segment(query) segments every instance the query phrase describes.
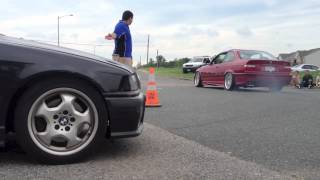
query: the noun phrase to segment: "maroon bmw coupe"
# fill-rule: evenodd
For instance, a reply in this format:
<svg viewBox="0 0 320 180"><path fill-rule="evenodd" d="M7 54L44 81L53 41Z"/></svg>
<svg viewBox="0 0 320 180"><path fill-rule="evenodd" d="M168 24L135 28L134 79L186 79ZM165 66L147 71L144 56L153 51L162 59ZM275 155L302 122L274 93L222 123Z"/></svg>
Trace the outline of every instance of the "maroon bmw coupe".
<svg viewBox="0 0 320 180"><path fill-rule="evenodd" d="M199 87L206 86L204 85L223 87L227 90L232 90L239 87L268 87L274 91L280 91L282 87L288 85L291 79L290 72L290 66L289 62L277 60L278 59L269 53L263 51L249 50L242 50L234 49L219 54L209 63L207 65L200 68L196 71L194 78L194 82L195 86Z"/></svg>

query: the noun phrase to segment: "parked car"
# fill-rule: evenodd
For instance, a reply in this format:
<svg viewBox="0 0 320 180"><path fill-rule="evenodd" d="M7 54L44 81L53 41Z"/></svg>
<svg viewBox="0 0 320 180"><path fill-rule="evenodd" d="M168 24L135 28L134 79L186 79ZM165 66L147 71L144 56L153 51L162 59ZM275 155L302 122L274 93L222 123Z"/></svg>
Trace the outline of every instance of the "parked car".
<svg viewBox="0 0 320 180"><path fill-rule="evenodd" d="M319 70L319 67L314 65L308 64L302 64L298 65L291 67L291 71L297 71L301 72L309 70L307 71L315 71Z"/></svg>
<svg viewBox="0 0 320 180"><path fill-rule="evenodd" d="M198 57L194 57L188 62L183 64L182 71L183 69L183 73L194 72L200 67L210 62L210 57L208 56L196 56Z"/></svg>
<svg viewBox="0 0 320 180"><path fill-rule="evenodd" d="M139 79L134 70L122 64L79 51L31 41L9 37L1 35L0 40L0 102L1 106L0 117L0 145L4 145L8 132L14 132L18 143L30 156L43 162L56 164L72 162L86 156L89 151L101 146L102 139L107 138L132 137L139 135L143 128L144 107L145 98L141 90Z"/></svg>
<svg viewBox="0 0 320 180"><path fill-rule="evenodd" d="M282 87L288 85L291 79L290 72L290 67L288 62L277 60L278 59L269 53L263 51L247 50L230 50L230 51L219 53L213 60L210 64L202 67L197 70L195 74L194 81L195 86L200 87L204 85L208 85L224 87L227 90L232 90L238 87L268 87L272 90L280 91Z"/></svg>

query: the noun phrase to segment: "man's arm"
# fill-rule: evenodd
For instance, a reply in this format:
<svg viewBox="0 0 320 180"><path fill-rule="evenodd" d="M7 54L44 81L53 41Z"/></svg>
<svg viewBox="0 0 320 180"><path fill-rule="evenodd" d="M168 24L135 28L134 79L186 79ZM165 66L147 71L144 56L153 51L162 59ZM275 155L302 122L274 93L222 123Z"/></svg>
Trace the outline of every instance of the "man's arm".
<svg viewBox="0 0 320 180"><path fill-rule="evenodd" d="M105 39L109 40L113 40L117 38L126 33L126 28L122 25L117 25L115 28L114 32L113 33L109 33L106 37L105 35Z"/></svg>
<svg viewBox="0 0 320 180"><path fill-rule="evenodd" d="M105 36L105 39L109 40L113 40L116 39L117 35L114 33L109 33L109 34Z"/></svg>

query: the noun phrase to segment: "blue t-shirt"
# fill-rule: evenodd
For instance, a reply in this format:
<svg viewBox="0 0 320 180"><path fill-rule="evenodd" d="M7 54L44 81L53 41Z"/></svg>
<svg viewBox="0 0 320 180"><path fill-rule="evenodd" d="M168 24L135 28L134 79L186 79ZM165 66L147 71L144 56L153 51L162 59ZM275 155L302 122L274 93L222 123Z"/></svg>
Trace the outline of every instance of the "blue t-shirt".
<svg viewBox="0 0 320 180"><path fill-rule="evenodd" d="M118 55L121 57L127 57L132 58L132 40L130 30L128 25L123 21L119 21L115 27L114 33L116 34L115 44L115 48L113 54Z"/></svg>

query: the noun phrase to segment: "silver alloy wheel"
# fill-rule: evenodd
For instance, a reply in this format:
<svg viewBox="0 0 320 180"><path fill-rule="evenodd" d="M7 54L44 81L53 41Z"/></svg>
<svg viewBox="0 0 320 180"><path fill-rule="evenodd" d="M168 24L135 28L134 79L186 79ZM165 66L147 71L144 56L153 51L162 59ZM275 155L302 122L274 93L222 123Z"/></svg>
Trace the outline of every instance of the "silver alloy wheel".
<svg viewBox="0 0 320 180"><path fill-rule="evenodd" d="M225 88L229 90L231 88L233 79L231 78L233 78L231 73L227 73L225 76Z"/></svg>
<svg viewBox="0 0 320 180"><path fill-rule="evenodd" d="M98 128L98 112L92 100L85 94L75 89L69 88L56 88L58 89L53 89L43 94L34 102L29 111L28 118L28 131L34 143L42 150L50 154L60 156L66 156L74 154L84 149L94 138Z"/></svg>
<svg viewBox="0 0 320 180"><path fill-rule="evenodd" d="M199 72L196 72L195 76L194 81L195 86L198 86L200 81L200 77Z"/></svg>

